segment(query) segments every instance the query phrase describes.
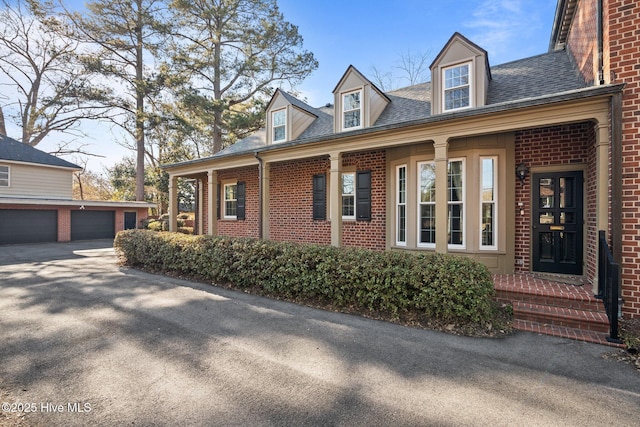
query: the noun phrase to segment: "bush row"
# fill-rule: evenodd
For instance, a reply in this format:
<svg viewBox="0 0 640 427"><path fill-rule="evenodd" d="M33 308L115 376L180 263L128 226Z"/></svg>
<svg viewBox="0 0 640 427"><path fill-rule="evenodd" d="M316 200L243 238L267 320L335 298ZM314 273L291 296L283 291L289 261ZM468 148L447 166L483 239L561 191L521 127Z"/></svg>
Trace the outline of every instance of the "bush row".
<svg viewBox="0 0 640 427"><path fill-rule="evenodd" d="M308 301L361 311L381 312L395 316L402 312L422 313L433 320L459 324L488 322L494 314L492 277L486 267L468 258L442 254L413 254L405 252L377 252L360 249L208 236L192 236L175 233L159 233L142 230L128 230L118 233L114 244L125 264L194 277L216 283L228 283L239 289L258 289L266 295L297 301Z"/></svg>

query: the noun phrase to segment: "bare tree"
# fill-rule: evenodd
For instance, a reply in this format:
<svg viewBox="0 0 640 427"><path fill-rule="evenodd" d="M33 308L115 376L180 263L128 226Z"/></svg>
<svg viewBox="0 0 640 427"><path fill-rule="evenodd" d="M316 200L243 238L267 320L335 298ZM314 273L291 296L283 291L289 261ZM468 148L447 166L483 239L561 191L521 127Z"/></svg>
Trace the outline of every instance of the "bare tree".
<svg viewBox="0 0 640 427"><path fill-rule="evenodd" d="M33 0L0 0L0 70L5 77L0 79L0 85L7 100L3 104L7 118L22 129L21 141L34 147L52 132L63 132L78 137L84 134L77 128L81 120L104 118L108 111L102 102L108 95L106 91L94 88L86 69L78 61L78 54L82 49L81 44L72 39L69 25L61 18L53 14L51 4ZM76 153L83 150L70 150Z"/></svg>
<svg viewBox="0 0 640 427"><path fill-rule="evenodd" d="M390 91L402 86L410 86L418 84L427 80L429 75L429 63L430 51L423 53L415 53L408 50L405 52L401 52L397 61L390 71L385 72L374 66L371 67L372 73L372 80L379 88L385 91Z"/></svg>

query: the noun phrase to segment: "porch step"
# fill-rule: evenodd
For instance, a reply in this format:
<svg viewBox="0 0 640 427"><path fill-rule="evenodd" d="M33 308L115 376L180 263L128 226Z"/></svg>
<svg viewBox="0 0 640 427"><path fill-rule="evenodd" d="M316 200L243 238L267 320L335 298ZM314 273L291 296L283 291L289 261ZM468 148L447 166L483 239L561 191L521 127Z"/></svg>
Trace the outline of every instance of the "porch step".
<svg viewBox="0 0 640 427"><path fill-rule="evenodd" d="M609 323L602 302L594 297L589 286L577 286L573 284L563 283L527 274L494 275L494 285L496 292L495 299L500 302L513 305L513 325L515 329L618 347L619 345L608 342Z"/></svg>
<svg viewBox="0 0 640 427"><path fill-rule="evenodd" d="M556 306L537 304L519 301L513 301L513 314L515 319L569 328L573 328L588 331L607 333L609 329L608 319L605 312L581 310Z"/></svg>
<svg viewBox="0 0 640 427"><path fill-rule="evenodd" d="M619 348L627 348L624 344L615 343L607 341L608 333L598 332L553 325L516 319L514 319L513 326L515 329L525 331L547 335L587 342Z"/></svg>

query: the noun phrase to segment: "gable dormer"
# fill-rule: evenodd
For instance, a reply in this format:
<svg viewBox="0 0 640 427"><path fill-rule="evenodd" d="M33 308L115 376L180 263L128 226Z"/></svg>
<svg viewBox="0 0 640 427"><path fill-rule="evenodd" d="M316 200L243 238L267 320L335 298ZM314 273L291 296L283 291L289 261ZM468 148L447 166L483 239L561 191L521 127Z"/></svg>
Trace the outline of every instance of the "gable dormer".
<svg viewBox="0 0 640 427"><path fill-rule="evenodd" d="M491 78L487 52L460 34L456 32L449 40L430 66L432 79L432 114L446 113L467 108L472 108L486 105L489 82Z"/></svg>
<svg viewBox="0 0 640 427"><path fill-rule="evenodd" d="M313 112L314 109L281 89L277 89L266 109L267 135L267 143L268 145L281 143L297 139L318 116Z"/></svg>
<svg viewBox="0 0 640 427"><path fill-rule="evenodd" d="M335 113L334 120L334 132L340 132L370 127L374 124L382 112L390 101L388 97L354 67L350 65L333 92L334 96Z"/></svg>

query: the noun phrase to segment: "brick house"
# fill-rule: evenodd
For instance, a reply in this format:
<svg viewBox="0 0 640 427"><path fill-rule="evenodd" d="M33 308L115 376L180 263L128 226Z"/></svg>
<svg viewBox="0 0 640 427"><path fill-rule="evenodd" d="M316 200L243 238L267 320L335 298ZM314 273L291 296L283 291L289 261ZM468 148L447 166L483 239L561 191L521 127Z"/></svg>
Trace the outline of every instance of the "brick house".
<svg viewBox="0 0 640 427"><path fill-rule="evenodd" d="M147 217L148 209L156 206L150 203L136 202L72 200L73 173L83 169L76 165L0 134L0 244L32 243L95 239L102 238L113 238L118 231L139 226L141 220Z"/></svg>
<svg viewBox="0 0 640 427"><path fill-rule="evenodd" d="M277 240L363 247L378 250L449 252L471 257L487 265L493 273L575 278L594 292L597 288L598 231L603 230L622 269L623 314L640 317L639 161L640 143L640 3L634 0L559 0L548 53L494 66L484 49L457 32L449 40L431 64L432 81L384 93L353 66L348 67L333 90L334 103L316 109L278 89L266 108L266 128L211 157L165 166L170 175L170 211L176 213L176 181L179 176L198 180L200 230L213 235L244 236Z"/></svg>

